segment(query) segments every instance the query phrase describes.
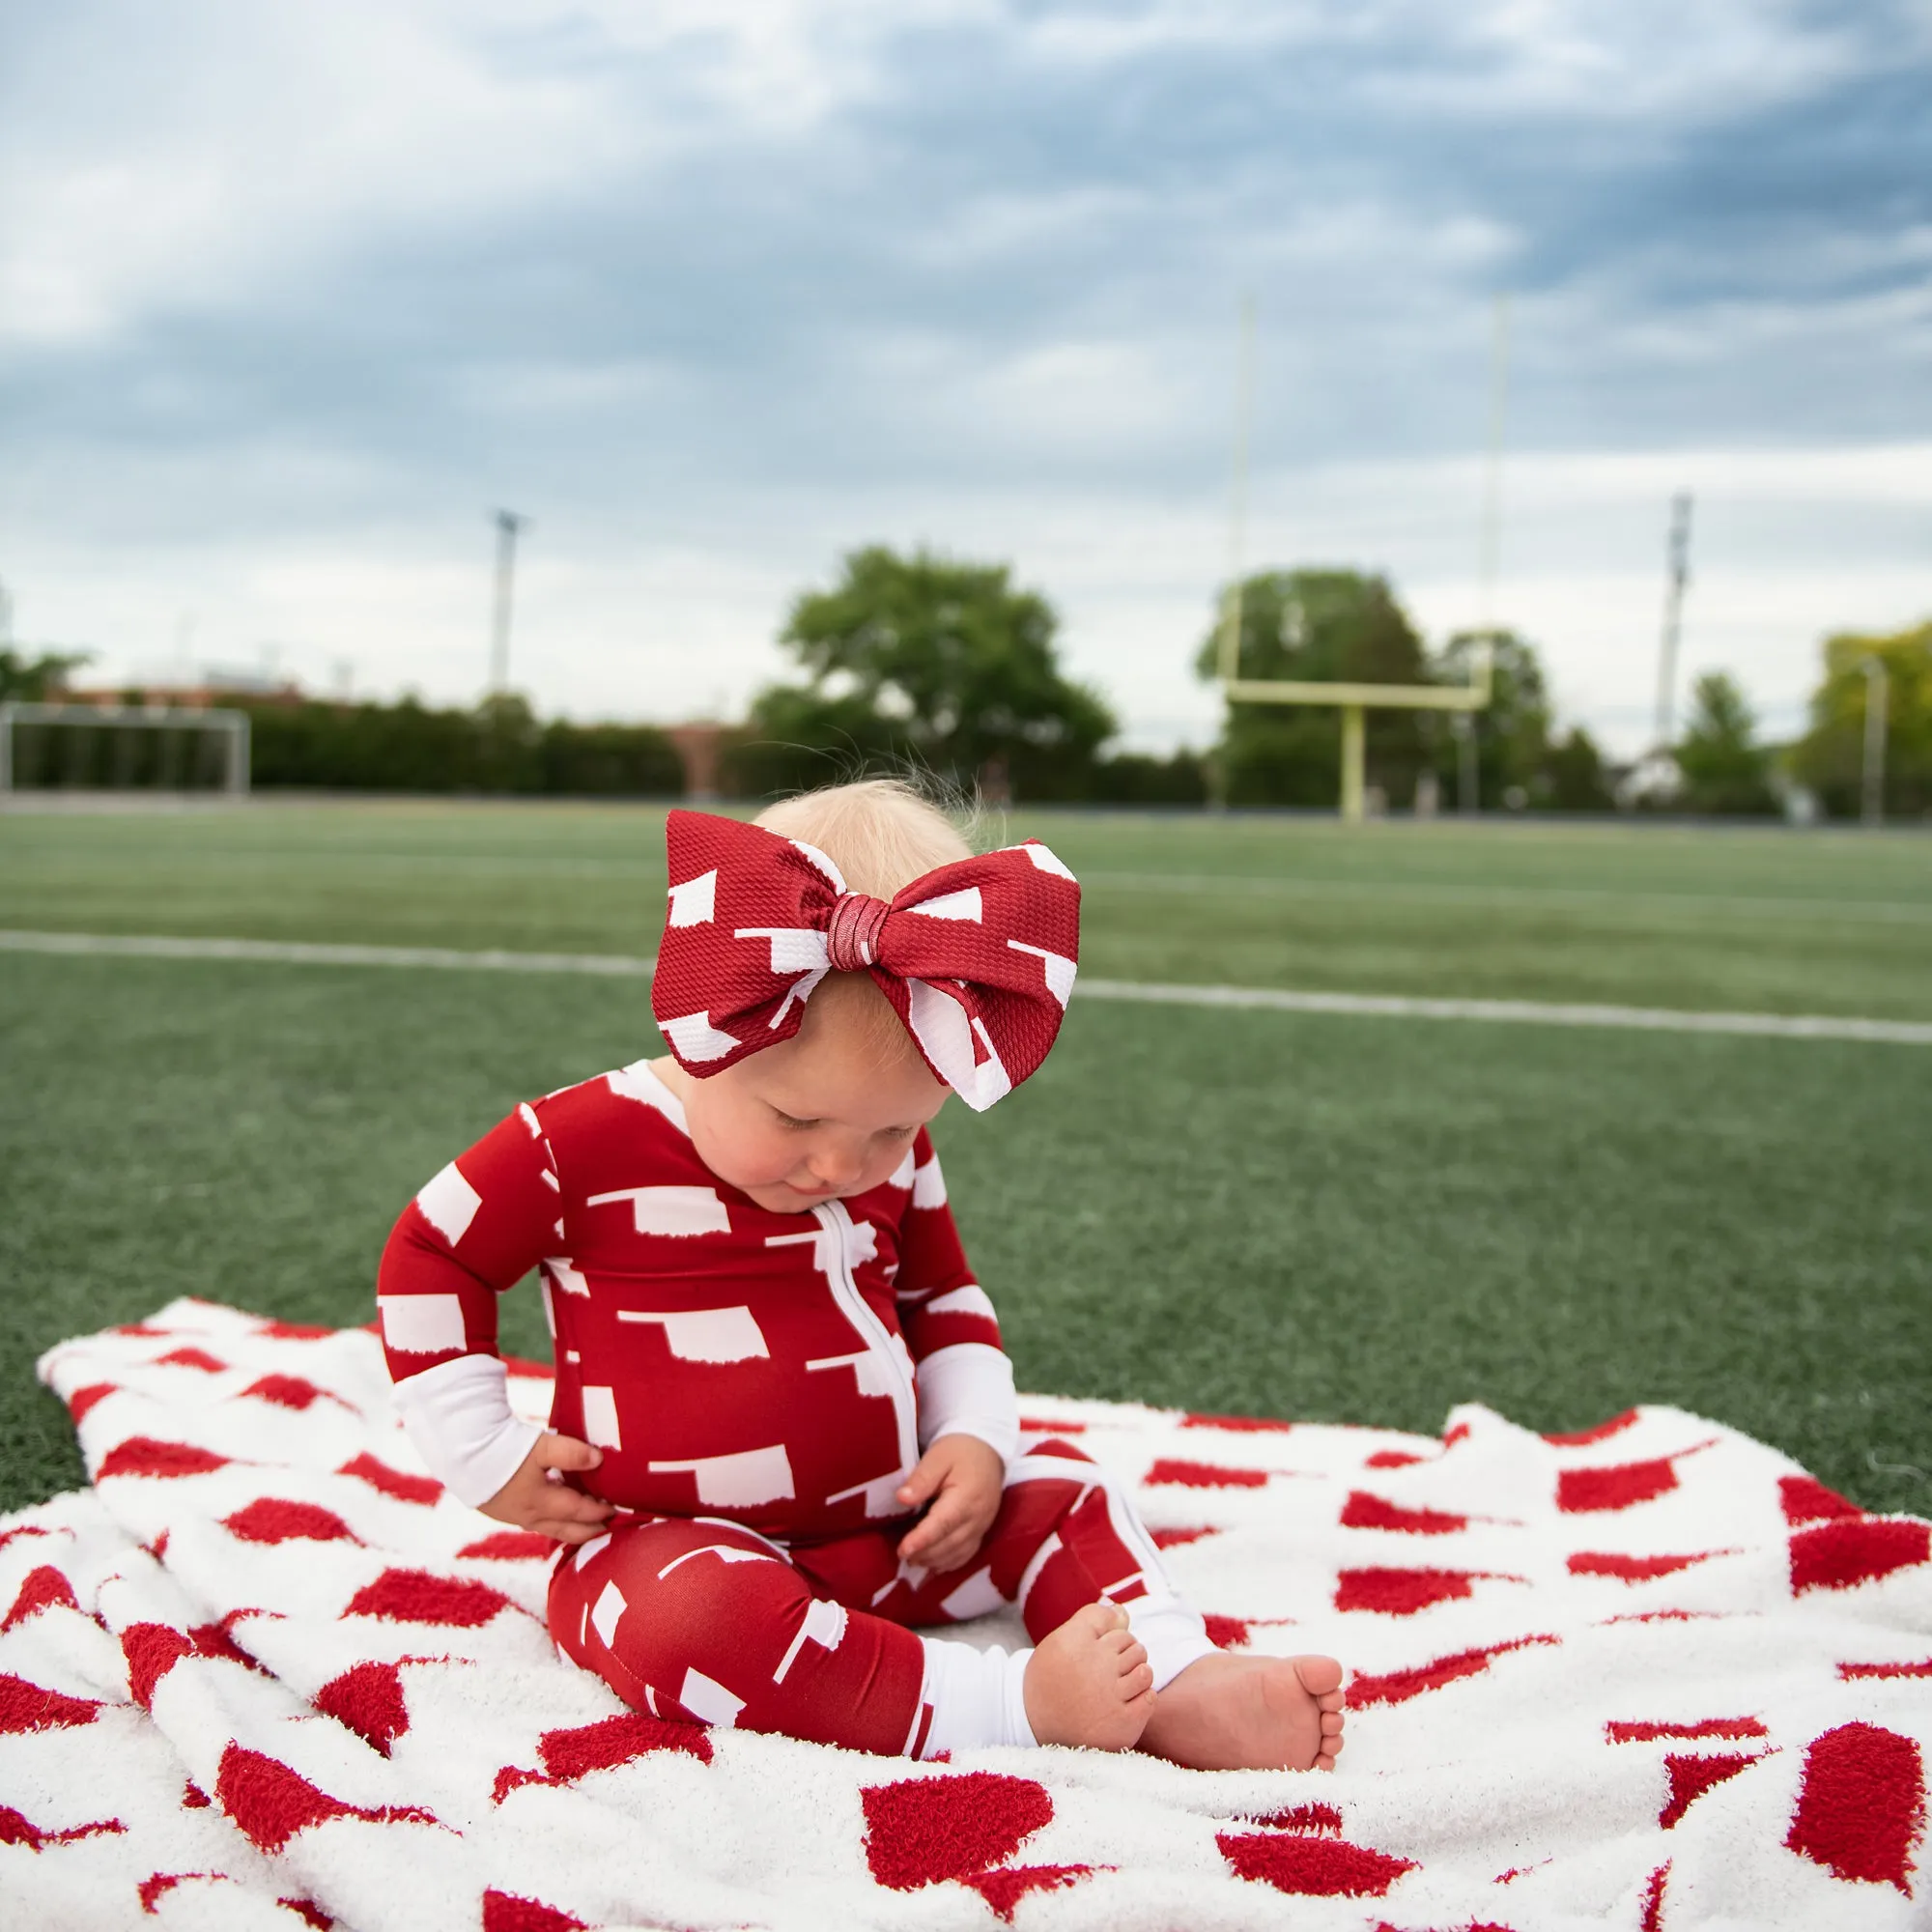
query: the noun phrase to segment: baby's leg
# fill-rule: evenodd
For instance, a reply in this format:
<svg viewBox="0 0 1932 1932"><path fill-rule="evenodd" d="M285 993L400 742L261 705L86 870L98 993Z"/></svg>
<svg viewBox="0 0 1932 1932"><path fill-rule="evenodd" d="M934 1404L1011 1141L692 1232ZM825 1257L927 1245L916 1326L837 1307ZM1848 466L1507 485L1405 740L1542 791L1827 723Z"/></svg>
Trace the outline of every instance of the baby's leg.
<svg viewBox="0 0 1932 1932"><path fill-rule="evenodd" d="M549 1626L562 1653L602 1677L633 1707L662 1719L768 1731L881 1754L929 1755L937 1749L1035 1742L1025 1715L1024 1677L1028 1658L917 1635L896 1624L816 1594L781 1548L735 1524L717 1520L625 1520L615 1531L561 1553L549 1589ZM1105 1633L1070 1634L1059 1648L1098 1658ZM1096 1734L1068 1742L1114 1742Z"/></svg>
<svg viewBox="0 0 1932 1932"><path fill-rule="evenodd" d="M1089 1604L1118 1604L1146 1650L1157 1694L1139 1743L1141 1748L1200 1768L1331 1768L1342 1742L1341 1667L1330 1658L1235 1657L1219 1652L1208 1638L1202 1618L1173 1589L1154 1547L1122 1486L1078 1451L1058 1440L1033 1441L1010 1466L1001 1511L974 1563L961 1576L920 1577L909 1621L980 1615L1005 1601L1016 1602L1037 1641Z"/></svg>

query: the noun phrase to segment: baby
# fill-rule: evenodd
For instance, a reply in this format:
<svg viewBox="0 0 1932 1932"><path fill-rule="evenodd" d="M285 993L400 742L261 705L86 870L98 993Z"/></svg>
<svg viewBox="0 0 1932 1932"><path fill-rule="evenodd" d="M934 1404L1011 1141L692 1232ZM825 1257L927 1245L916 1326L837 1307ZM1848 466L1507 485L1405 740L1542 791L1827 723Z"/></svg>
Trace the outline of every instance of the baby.
<svg viewBox="0 0 1932 1932"><path fill-rule="evenodd" d="M967 1267L926 1128L952 1091L981 1110L1036 1069L1053 1041L1075 975L1079 891L1066 867L1037 842L975 857L946 818L903 785L877 781L815 791L770 809L753 825L680 810L669 819L670 908L652 998L671 1057L635 1064L524 1106L425 1185L398 1222L383 1258L378 1305L399 1409L427 1464L464 1503L560 1542L547 1615L560 1651L656 1718L769 1731L872 1752L921 1757L994 1745L1137 1747L1196 1768L1331 1768L1342 1744L1342 1669L1333 1659L1227 1656L1174 1590L1122 1486L1065 1440L1022 1431L993 1307ZM496 1295L537 1267L557 1368L549 1433L513 1418L496 1348ZM979 1616L1016 1603L1036 1647L1011 1655L913 1631Z"/></svg>

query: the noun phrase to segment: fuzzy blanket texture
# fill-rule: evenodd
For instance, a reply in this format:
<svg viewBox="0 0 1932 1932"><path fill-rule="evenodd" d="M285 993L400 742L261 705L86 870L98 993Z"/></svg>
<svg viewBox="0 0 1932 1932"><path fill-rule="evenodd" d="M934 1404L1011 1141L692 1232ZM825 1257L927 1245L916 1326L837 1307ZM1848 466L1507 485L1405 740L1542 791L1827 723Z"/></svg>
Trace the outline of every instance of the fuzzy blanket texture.
<svg viewBox="0 0 1932 1932"><path fill-rule="evenodd" d="M931 1766L648 1719L555 1656L541 1620L552 1546L463 1509L425 1475L394 1419L379 1342L183 1299L145 1322L57 1346L40 1366L75 1419L94 1487L0 1520L0 1894L10 1925L527 1932L592 1926L832 1928L1484 1928L1900 1927L1927 1921L1922 1754L1932 1732L1932 1525L1863 1513L1750 1438L1672 1408L1645 1407L1572 1436L1540 1437L1477 1406L1458 1408L1440 1439L1372 1430L1232 1420L1093 1402L1027 1398L1024 1412L1127 1476L1179 1580L1229 1649L1334 1651L1350 1666L1350 1742L1338 1774L1199 1774L1129 1753L992 1750ZM548 1370L516 1364L510 1387L528 1413L545 1411ZM1010 1643L1017 1628L992 1621L969 1634Z"/></svg>

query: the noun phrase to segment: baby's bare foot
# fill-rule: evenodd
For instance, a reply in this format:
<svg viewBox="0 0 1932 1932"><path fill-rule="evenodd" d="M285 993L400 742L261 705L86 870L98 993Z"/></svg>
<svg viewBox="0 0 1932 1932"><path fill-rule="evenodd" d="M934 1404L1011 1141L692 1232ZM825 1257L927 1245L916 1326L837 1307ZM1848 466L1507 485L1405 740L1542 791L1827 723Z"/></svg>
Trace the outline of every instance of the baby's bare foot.
<svg viewBox="0 0 1932 1932"><path fill-rule="evenodd" d="M1195 1769L1332 1769L1343 1743L1343 1671L1337 1660L1317 1655L1288 1659L1217 1653L1196 1661L1164 1687L1139 1741L1140 1748Z"/></svg>
<svg viewBox="0 0 1932 1932"><path fill-rule="evenodd" d="M1027 1717L1037 1742L1117 1750L1129 1748L1141 1738L1154 1705L1152 1675L1143 1646L1131 1635L1126 1613L1116 1605L1097 1603L1084 1606L1037 1646L1025 1671L1023 1690Z"/></svg>

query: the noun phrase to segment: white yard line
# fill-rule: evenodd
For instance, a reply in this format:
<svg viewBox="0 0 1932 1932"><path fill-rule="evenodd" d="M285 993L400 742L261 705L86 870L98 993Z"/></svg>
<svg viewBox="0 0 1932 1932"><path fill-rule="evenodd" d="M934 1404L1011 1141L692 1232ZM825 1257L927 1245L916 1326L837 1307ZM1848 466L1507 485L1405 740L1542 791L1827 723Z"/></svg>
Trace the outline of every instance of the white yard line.
<svg viewBox="0 0 1932 1932"><path fill-rule="evenodd" d="M1848 1016L1709 1011L1597 1005L1415 997L1080 979L1076 990L1084 999L1321 1014L1861 1041L1932 1046L1932 1023ZM237 939L42 932L0 929L0 951L49 954L565 974L649 979L654 957L321 944Z"/></svg>

